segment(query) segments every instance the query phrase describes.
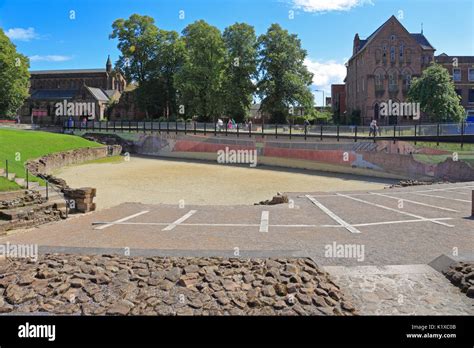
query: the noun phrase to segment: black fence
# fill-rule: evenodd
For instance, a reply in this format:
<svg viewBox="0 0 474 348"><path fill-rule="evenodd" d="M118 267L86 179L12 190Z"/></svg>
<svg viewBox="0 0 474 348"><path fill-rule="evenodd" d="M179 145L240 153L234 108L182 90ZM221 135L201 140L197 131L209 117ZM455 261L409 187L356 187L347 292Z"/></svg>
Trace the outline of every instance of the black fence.
<svg viewBox="0 0 474 348"><path fill-rule="evenodd" d="M141 132L146 133L186 134L243 137L280 137L304 139L317 139L321 140L328 139L349 139L354 141L367 140L375 141L380 140L400 140L418 142L447 142L463 144L468 143L474 143L474 123L440 124L379 126L375 131L367 126L325 125L288 125L262 124L254 125L250 124L222 125L215 123L189 122L159 122L122 120L120 121L64 121L63 128L65 132L80 131L123 133Z"/></svg>

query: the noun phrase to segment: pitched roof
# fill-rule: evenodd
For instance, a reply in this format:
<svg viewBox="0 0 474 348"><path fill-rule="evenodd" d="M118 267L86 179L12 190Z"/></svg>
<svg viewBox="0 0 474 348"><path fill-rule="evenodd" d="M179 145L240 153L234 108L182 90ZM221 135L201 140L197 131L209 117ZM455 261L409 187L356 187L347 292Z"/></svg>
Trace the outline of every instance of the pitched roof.
<svg viewBox="0 0 474 348"><path fill-rule="evenodd" d="M64 70L44 70L30 71L31 76L32 75L38 75L57 74L74 74L95 73L106 73L106 69L66 69Z"/></svg>
<svg viewBox="0 0 474 348"><path fill-rule="evenodd" d="M107 95L102 89L98 88L90 87L86 86L86 87L90 92L95 99L99 101L109 101L109 97Z"/></svg>
<svg viewBox="0 0 474 348"><path fill-rule="evenodd" d="M54 89L50 90L38 90L33 92L30 98L30 99L37 100L57 100L72 99L74 98L78 91L76 90L69 90Z"/></svg>
<svg viewBox="0 0 474 348"><path fill-rule="evenodd" d="M356 56L368 43L373 40L373 39L390 20L394 19L406 30L404 26L400 23L396 17L392 15L389 19L380 26L370 35L365 39L364 40L360 39L359 42L359 46L357 52L352 56ZM433 47L422 33L410 33L406 32L424 49L433 49L434 51L434 47Z"/></svg>

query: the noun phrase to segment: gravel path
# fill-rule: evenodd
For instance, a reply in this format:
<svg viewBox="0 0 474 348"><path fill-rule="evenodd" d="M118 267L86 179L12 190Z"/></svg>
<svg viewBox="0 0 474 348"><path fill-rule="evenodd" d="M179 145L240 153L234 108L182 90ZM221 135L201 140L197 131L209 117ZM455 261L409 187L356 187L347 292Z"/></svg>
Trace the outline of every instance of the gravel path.
<svg viewBox="0 0 474 348"><path fill-rule="evenodd" d="M126 202L178 204L181 199L187 204L202 204L219 205L251 204L270 198L277 192L329 191L334 190L342 191L364 189L370 190L379 189L395 181L330 173L318 173L307 171L290 170L286 171L270 169L242 167L200 162L189 162L151 158L132 157L129 161L114 164L110 163L88 164L63 168L57 175L65 180L72 187L91 186L97 188L96 204L99 211Z"/></svg>

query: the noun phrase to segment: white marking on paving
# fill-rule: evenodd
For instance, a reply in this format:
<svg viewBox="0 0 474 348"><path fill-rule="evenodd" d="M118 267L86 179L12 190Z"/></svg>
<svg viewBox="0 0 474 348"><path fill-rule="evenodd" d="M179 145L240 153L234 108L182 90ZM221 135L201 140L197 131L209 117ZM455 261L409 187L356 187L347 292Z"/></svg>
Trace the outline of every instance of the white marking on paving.
<svg viewBox="0 0 474 348"><path fill-rule="evenodd" d="M456 201L462 202L466 202L470 203L472 201L467 200L452 198L443 196L433 195L423 193L413 192L413 194L423 196L437 198Z"/></svg>
<svg viewBox="0 0 474 348"><path fill-rule="evenodd" d="M324 212L331 218L345 228L352 233L361 233L359 230L352 226L341 218L310 195L306 195L307 198Z"/></svg>
<svg viewBox="0 0 474 348"><path fill-rule="evenodd" d="M191 210L186 214L169 225L163 229L161 230L164 231L168 231L172 230L197 212L196 210Z"/></svg>
<svg viewBox="0 0 474 348"><path fill-rule="evenodd" d="M137 213L121 219L115 221L101 226L94 228L97 230L102 230L109 227L113 226L115 224L121 223L142 215L147 213L150 211L142 211L138 213Z"/></svg>
<svg viewBox="0 0 474 348"><path fill-rule="evenodd" d="M459 211L452 209L437 206L424 203L407 199L402 198L398 197L395 197L379 193L373 192L371 192L371 194L389 198L397 200L401 200L405 202L407 202L418 205L425 206L442 210L454 212L459 212Z"/></svg>
<svg viewBox="0 0 474 348"><path fill-rule="evenodd" d="M417 215L409 213L396 209L371 202L367 201L347 195L338 193L338 195L347 198L366 204L378 207L384 209L392 211L405 215L420 219L420 220L424 221L428 221L433 223L442 225L448 227L453 227L455 226L451 225L432 219L427 218Z"/></svg>
<svg viewBox="0 0 474 348"><path fill-rule="evenodd" d="M209 227L260 227L260 224L248 224L242 223L238 224L210 223L181 223L180 226L189 226L194 227L198 226ZM328 228L345 228L345 226L339 225L332 225L324 224L326 225L308 224L290 224L286 225L280 224L274 224L276 225L269 224L268 227L285 228L313 228L317 227ZM387 221L368 223L352 224L353 227L370 226L393 224L411 223L420 222L424 222L424 220L416 219L411 220L403 220ZM150 225L151 226L167 226L171 224L168 222L162 222L164 223L156 222L115 222L114 225L144 226ZM435 218L431 220L438 221L447 220L451 220L454 218L445 217L447 218ZM92 224L113 224L108 222L96 222Z"/></svg>
<svg viewBox="0 0 474 348"><path fill-rule="evenodd" d="M260 225L259 232L268 232L269 222L269 211L262 211L261 216L261 220Z"/></svg>

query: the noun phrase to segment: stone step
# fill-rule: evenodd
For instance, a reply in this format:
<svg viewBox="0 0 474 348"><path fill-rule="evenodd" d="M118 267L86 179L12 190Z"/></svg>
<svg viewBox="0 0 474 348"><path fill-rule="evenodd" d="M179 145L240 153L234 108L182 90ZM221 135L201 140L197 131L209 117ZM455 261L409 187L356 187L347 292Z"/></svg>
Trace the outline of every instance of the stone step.
<svg viewBox="0 0 474 348"><path fill-rule="evenodd" d="M18 185L22 187L26 187L26 180L22 178L15 178L13 181Z"/></svg>
<svg viewBox="0 0 474 348"><path fill-rule="evenodd" d="M54 202L47 202L45 203L8 209L4 209L0 210L0 220L5 220L9 221L26 219L27 220L32 217L39 212L47 210L53 210L56 203Z"/></svg>

